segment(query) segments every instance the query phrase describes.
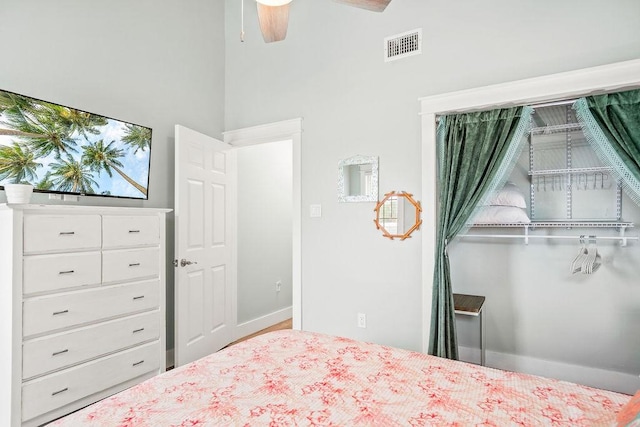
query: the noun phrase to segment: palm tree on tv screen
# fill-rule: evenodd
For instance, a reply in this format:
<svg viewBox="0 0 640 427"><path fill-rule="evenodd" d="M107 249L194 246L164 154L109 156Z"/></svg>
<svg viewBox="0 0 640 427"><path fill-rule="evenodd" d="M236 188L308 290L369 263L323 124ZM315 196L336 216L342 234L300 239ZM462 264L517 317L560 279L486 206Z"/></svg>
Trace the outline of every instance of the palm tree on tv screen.
<svg viewBox="0 0 640 427"><path fill-rule="evenodd" d="M122 138L122 141L134 148L135 148L134 153L135 154L140 150L144 151L150 146L151 140L151 129L131 124L125 124L125 134Z"/></svg>
<svg viewBox="0 0 640 427"><path fill-rule="evenodd" d="M45 157L54 152L57 159L64 153L75 152L77 144L72 135L73 130L68 122L60 121L53 109L34 104L16 108L10 108L4 111L5 122L1 123L7 127L0 128L0 135L9 135L18 137L28 144L38 157Z"/></svg>
<svg viewBox="0 0 640 427"><path fill-rule="evenodd" d="M52 106L60 120L70 127L72 133L76 132L87 140L87 134L97 135L101 132L98 128L108 125L108 121L106 117L99 116L75 109L56 105L52 105Z"/></svg>
<svg viewBox="0 0 640 427"><path fill-rule="evenodd" d="M51 173L47 172L43 178L34 185L34 188L38 190L50 190L54 189L54 184L52 179L51 178Z"/></svg>
<svg viewBox="0 0 640 427"><path fill-rule="evenodd" d="M9 146L0 146L0 181L7 179L14 183L18 183L26 181L30 181L36 179L36 169L41 166L41 163L36 162L34 153L27 147L18 143L14 142Z"/></svg>
<svg viewBox="0 0 640 427"><path fill-rule="evenodd" d="M74 134L86 137L88 133L93 135L101 133L97 127L106 125L108 119L66 107L45 102L38 102L25 97L4 93L0 98L0 113L4 114L7 121L0 123L0 135L8 135L20 138L31 147L37 157L45 157L52 153L59 159L61 155L77 151L77 142Z"/></svg>
<svg viewBox="0 0 640 427"><path fill-rule="evenodd" d="M93 178L90 169L74 159L68 154L66 160L60 159L60 162L51 164L51 175L53 184L57 190L62 191L86 194L93 194L95 192L91 185L99 185Z"/></svg>
<svg viewBox="0 0 640 427"><path fill-rule="evenodd" d="M116 142L112 140L109 144L105 145L103 140L90 143L83 148L82 164L88 167L92 171L100 173L103 169L112 178L112 169L116 171L119 175L143 194L147 196L147 190L141 185L128 176L122 169L123 165L118 159L124 156L124 150L113 147L111 146Z"/></svg>
<svg viewBox="0 0 640 427"><path fill-rule="evenodd" d="M7 110L12 109L15 111L24 108L32 107L33 103L31 99L20 95L8 92L0 91L0 115Z"/></svg>

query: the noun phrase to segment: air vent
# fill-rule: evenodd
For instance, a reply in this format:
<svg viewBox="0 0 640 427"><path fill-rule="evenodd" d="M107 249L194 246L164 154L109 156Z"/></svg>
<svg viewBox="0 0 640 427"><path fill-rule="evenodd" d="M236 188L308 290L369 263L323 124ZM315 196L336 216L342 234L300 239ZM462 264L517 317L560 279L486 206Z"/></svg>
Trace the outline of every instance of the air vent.
<svg viewBox="0 0 640 427"><path fill-rule="evenodd" d="M416 29L392 36L388 37L384 39L384 44L385 62L399 59L419 54L421 53L422 41L422 29Z"/></svg>

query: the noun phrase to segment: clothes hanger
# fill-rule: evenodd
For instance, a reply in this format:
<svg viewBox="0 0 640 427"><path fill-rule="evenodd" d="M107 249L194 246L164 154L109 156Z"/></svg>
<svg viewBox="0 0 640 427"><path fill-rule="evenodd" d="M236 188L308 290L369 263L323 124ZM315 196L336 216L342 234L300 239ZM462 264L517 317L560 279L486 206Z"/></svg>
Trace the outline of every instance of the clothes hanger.
<svg viewBox="0 0 640 427"><path fill-rule="evenodd" d="M574 259L571 264L570 272L573 274L577 273L581 271L583 262L588 254L585 241L585 236L580 234L580 240L581 248L578 254Z"/></svg>
<svg viewBox="0 0 640 427"><path fill-rule="evenodd" d="M592 236L589 236L590 248L588 249L590 257L589 258L589 263L585 272L583 268L583 273L587 274L591 274L598 270L601 264L601 257L597 250L596 241L596 235ZM591 248L591 244L593 244L593 248Z"/></svg>
<svg viewBox="0 0 640 427"><path fill-rule="evenodd" d="M587 256L583 259L580 271L584 274L590 274L589 272L589 268L590 266L593 262L595 258L595 254L592 247L592 239L591 241L592 236L589 236L587 246Z"/></svg>
<svg viewBox="0 0 640 427"><path fill-rule="evenodd" d="M581 270L583 274L591 274L596 271L599 267L601 258L597 251L596 240L596 235L589 235L589 242L587 250L588 254L586 259L583 262Z"/></svg>

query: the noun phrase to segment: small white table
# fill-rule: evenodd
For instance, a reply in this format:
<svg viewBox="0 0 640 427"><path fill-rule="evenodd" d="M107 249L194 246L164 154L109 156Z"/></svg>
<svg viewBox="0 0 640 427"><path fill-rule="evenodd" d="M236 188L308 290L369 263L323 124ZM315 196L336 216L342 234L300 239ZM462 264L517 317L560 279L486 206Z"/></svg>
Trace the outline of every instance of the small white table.
<svg viewBox="0 0 640 427"><path fill-rule="evenodd" d="M483 305L485 300L484 296L469 295L463 294L459 294L453 293L455 312L457 314L473 316L479 318L480 328L481 365L485 367L485 342L483 316Z"/></svg>

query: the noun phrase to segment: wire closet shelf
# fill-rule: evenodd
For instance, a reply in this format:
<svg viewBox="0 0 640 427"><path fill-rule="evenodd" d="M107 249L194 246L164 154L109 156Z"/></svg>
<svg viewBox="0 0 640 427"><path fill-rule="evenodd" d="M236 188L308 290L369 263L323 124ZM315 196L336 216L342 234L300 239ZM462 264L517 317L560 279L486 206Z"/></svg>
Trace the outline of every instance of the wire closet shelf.
<svg viewBox="0 0 640 427"><path fill-rule="evenodd" d="M510 239L523 239L525 244L529 243L530 239L545 239L550 240L554 239L577 240L584 237L584 235L541 235L531 234L529 233L537 228L563 228L567 229L578 228L614 228L618 230L618 236L593 236L598 240L608 240L619 241L621 246L627 246L628 241L639 241L640 237L636 236L627 236L625 233L627 229L635 227L633 222L597 221L592 222L584 221L557 221L547 222L537 221L529 223L506 223L484 224L470 224L469 226L475 228L519 228L523 229L523 234L467 234L459 235L460 238L487 238Z"/></svg>

